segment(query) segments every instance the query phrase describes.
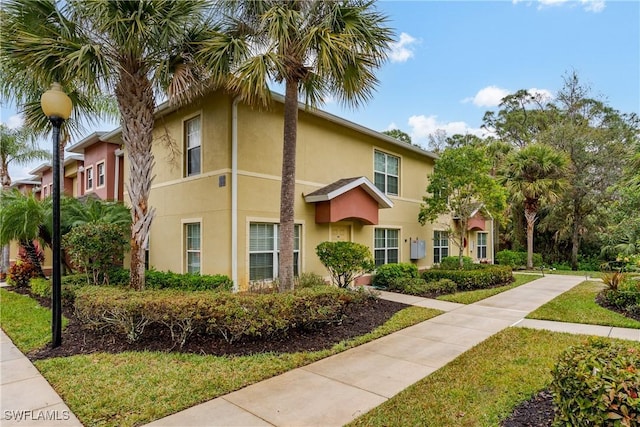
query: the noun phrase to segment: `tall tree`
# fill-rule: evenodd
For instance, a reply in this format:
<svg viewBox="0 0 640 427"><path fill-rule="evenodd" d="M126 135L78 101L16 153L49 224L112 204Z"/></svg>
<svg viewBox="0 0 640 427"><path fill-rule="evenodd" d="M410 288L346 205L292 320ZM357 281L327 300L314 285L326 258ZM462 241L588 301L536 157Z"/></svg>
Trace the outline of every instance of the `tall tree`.
<svg viewBox="0 0 640 427"><path fill-rule="evenodd" d="M208 45L214 63L223 51L234 50L235 56L230 69L233 73L233 79L229 87L250 104L267 103L270 98L268 81L282 82L285 86L284 107L284 131L280 211L280 237L279 276L280 290L293 289L294 211L298 105L301 96L307 106L321 105L327 95L333 95L344 104L356 106L370 98L377 83L374 71L386 60L388 45L392 38L392 30L385 26L386 17L375 9L373 0L319 0L293 1L265 0L226 2L226 11L229 15L223 26L228 37L218 39Z"/></svg>
<svg viewBox="0 0 640 427"><path fill-rule="evenodd" d="M567 189L552 210L548 221L550 227L563 231L571 246L571 265L574 270L578 268L578 257L583 238L597 234L598 230L609 222L609 214L605 207L613 203L620 196L610 189L622 178L626 159L630 159L630 150L634 147L638 137L638 122L621 114L601 101L590 97L590 89L581 83L576 73L566 75L563 88L559 91L553 110L553 121L545 131L540 133L540 139L568 156L571 172Z"/></svg>
<svg viewBox="0 0 640 427"><path fill-rule="evenodd" d="M9 164L24 165L36 160L50 158L49 152L38 148L27 136L24 129L10 129L3 124L0 124L0 180L1 188L0 199L9 190L12 182L9 172ZM4 278L9 268L9 244L2 245L2 254L0 260L0 278Z"/></svg>
<svg viewBox="0 0 640 427"><path fill-rule="evenodd" d="M122 138L129 160L129 180L127 188L131 202L131 286L135 289L144 289L144 245L155 211L148 203L154 162L151 147L157 94L178 95L182 98L199 95L200 91L191 88L201 89L215 80L216 74L196 65L194 59L201 42L212 35L208 19L209 3L203 0L185 0L179 1L149 0L130 1L126 0L98 1L71 0L66 2L11 0L3 3L1 61L10 70L27 69L36 76L33 80L43 86L56 80L91 100L103 90L113 90L121 118ZM210 64L209 69L213 69L218 64Z"/></svg>
<svg viewBox="0 0 640 427"><path fill-rule="evenodd" d="M392 129L381 132L382 133L398 140L406 143L411 144L412 142L411 136L404 132L398 129Z"/></svg>
<svg viewBox="0 0 640 427"><path fill-rule="evenodd" d="M557 201L566 185L567 166L568 160L564 154L555 150L551 147L538 143L534 143L512 153L508 158L501 175L500 180L508 190L513 201L524 203L524 213L527 224L527 268L533 269L533 257L534 229L541 203Z"/></svg>
<svg viewBox="0 0 640 427"><path fill-rule="evenodd" d="M445 149L436 161L433 174L429 178L429 183L420 209L418 221L423 225L427 222L433 223L441 219L442 215L449 214L444 224L451 232L454 244L459 248L459 266L463 267L463 254L465 238L469 221L474 213L481 209L495 217L500 217L505 207L506 193L503 189L490 174L491 165L485 154L483 147L475 145L463 145L459 147ZM455 227L451 227L451 217L455 219Z"/></svg>

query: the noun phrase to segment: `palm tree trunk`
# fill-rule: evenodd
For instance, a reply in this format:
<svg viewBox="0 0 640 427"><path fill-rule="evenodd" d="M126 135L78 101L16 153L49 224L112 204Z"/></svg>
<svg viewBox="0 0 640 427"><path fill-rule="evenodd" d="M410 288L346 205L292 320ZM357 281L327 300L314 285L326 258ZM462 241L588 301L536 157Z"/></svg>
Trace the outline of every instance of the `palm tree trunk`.
<svg viewBox="0 0 640 427"><path fill-rule="evenodd" d="M293 266L294 246L294 221L296 152L298 109L298 90L297 81L286 80L286 88L284 106L284 134L282 170L279 239L280 244L279 259L279 290L282 292L293 289L293 280L294 270Z"/></svg>
<svg viewBox="0 0 640 427"><path fill-rule="evenodd" d="M534 228L536 220L537 215L536 211L525 208L525 216L527 224L527 269L533 269L533 254Z"/></svg>
<svg viewBox="0 0 640 427"><path fill-rule="evenodd" d="M10 244L8 243L2 247L0 258L0 280L4 280L8 272L10 261ZM0 164L0 187L2 192L10 191L11 179L8 173L8 167L4 164ZM0 193L0 198L2 195Z"/></svg>
<svg viewBox="0 0 640 427"><path fill-rule="evenodd" d="M43 271L39 256L38 257L38 252L32 240L24 240L19 243L24 249L28 260L32 263L35 268L38 277L43 278L47 278Z"/></svg>
<svg viewBox="0 0 640 427"><path fill-rule="evenodd" d="M129 163L129 181L127 187L131 203L132 220L131 231L130 262L131 274L130 285L133 289L142 290L145 286L144 246L155 211L149 207L148 202L152 180L152 172L154 161L152 150L152 132L154 124L154 100L152 87L147 77L146 70L141 69L135 63L127 68L125 64L115 91L121 116L123 142L127 151Z"/></svg>

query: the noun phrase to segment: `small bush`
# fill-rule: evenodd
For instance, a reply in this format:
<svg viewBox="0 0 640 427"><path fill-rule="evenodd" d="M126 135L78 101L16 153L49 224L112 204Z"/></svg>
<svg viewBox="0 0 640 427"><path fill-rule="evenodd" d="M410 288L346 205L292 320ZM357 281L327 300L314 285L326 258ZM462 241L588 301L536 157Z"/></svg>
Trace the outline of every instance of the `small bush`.
<svg viewBox="0 0 640 427"><path fill-rule="evenodd" d="M301 275L295 279L295 288L310 288L320 286L325 286L328 284L323 277L317 274L309 272L299 274Z"/></svg>
<svg viewBox="0 0 640 427"><path fill-rule="evenodd" d="M427 287L428 291L430 291L440 295L447 294L455 293L457 290L457 284L451 280L447 279L441 279L437 281L427 283Z"/></svg>
<svg viewBox="0 0 640 427"><path fill-rule="evenodd" d="M419 276L417 267L415 264L407 263L398 263L394 264L387 264L379 266L376 270L372 284L376 287L387 288L393 280L404 278L418 278Z"/></svg>
<svg viewBox="0 0 640 427"><path fill-rule="evenodd" d="M316 248L316 253L322 263L328 270L331 276L332 282L339 287L346 288L358 277L373 270L375 266L368 246L353 242L337 241L339 242L322 242Z"/></svg>
<svg viewBox="0 0 640 427"><path fill-rule="evenodd" d="M482 268L474 270L453 270L431 269L424 271L421 276L426 282L433 282L442 279L448 279L455 282L459 291L465 291L477 289L484 289L511 282L514 280L511 268L503 266L486 265Z"/></svg>
<svg viewBox="0 0 640 427"><path fill-rule="evenodd" d="M626 279L620 282L615 285L615 289L609 285L609 287L603 291L602 295L608 303L620 309L628 311L629 308L636 305L640 305L640 283L636 283L635 281Z"/></svg>
<svg viewBox="0 0 640 427"><path fill-rule="evenodd" d="M640 354L637 349L626 348L619 344L613 344L602 339L590 339L587 344L569 349L562 355L553 370L553 381L551 386L554 396L554 402L557 409L555 425L562 426L568 425L577 426L637 426L640 422Z"/></svg>
<svg viewBox="0 0 640 427"><path fill-rule="evenodd" d="M509 266L513 269L518 268L523 268L527 266L527 251L519 251L503 250L496 253L496 259L499 265ZM542 266L543 262L541 254L535 253L533 255L533 261L534 267Z"/></svg>
<svg viewBox="0 0 640 427"><path fill-rule="evenodd" d="M52 285L50 280L41 278L34 278L30 280L30 286L31 292L35 295L45 298L51 297L52 291Z"/></svg>
<svg viewBox="0 0 640 427"><path fill-rule="evenodd" d="M619 272L613 272L611 273L607 273L602 275L602 280L605 285L607 290L617 291L619 287L626 279L626 274Z"/></svg>
<svg viewBox="0 0 640 427"><path fill-rule="evenodd" d="M442 279L432 282L427 282L420 278L398 278L391 281L389 286L389 290L405 294L421 296L428 296L449 294L457 291L456 283L447 279Z"/></svg>
<svg viewBox="0 0 640 427"><path fill-rule="evenodd" d="M8 271L7 283L12 286L21 288L25 288L29 286L30 280L38 276L38 272L36 266L32 262L25 260L18 260L15 264L11 265Z"/></svg>
<svg viewBox="0 0 640 427"><path fill-rule="evenodd" d="M449 256L447 257L443 257L441 260L438 268L446 270L453 270L460 269L459 257L455 256ZM463 265L462 269L468 270L474 268L474 264L472 258L464 256L462 257Z"/></svg>
<svg viewBox="0 0 640 427"><path fill-rule="evenodd" d="M257 337L268 338L294 328L314 329L322 325L341 322L345 307L349 304L361 302L371 296L363 292L346 290L331 286L306 288L287 293L263 294L234 294L227 292L160 290L133 291L128 289L87 286L77 292L75 306L77 315L85 327L96 330L105 330L124 336L132 342L140 339L149 325L155 325L169 330L175 345L182 346L190 336L196 333L220 335L230 342L246 337Z"/></svg>

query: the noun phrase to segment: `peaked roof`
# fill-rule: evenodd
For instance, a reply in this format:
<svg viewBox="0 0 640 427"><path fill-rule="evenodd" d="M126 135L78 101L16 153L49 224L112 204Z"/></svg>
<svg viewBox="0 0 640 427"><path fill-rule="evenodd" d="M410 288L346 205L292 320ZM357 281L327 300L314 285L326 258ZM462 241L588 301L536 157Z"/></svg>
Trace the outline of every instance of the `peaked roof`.
<svg viewBox="0 0 640 427"><path fill-rule="evenodd" d="M336 197L341 195L355 188L360 187L372 197L378 204L380 208L390 208L394 206L393 202L370 181L365 177L354 177L350 178L344 178L310 193L305 196L306 203L312 203L332 200Z"/></svg>

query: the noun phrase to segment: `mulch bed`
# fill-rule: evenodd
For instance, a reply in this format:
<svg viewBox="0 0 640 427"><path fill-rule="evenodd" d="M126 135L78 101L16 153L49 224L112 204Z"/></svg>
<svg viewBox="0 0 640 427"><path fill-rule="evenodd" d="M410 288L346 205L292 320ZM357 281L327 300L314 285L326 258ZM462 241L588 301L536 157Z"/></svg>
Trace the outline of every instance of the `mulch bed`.
<svg viewBox="0 0 640 427"><path fill-rule="evenodd" d="M222 356L247 355L266 352L285 353L316 351L330 348L341 341L360 336L372 331L383 324L397 312L409 306L404 304L380 299L367 299L363 304L350 304L346 307L342 321L338 324L332 324L325 327L312 330L296 329L288 331L286 335L272 336L266 339L246 339L235 341L230 344L221 337L200 335L191 336L182 349L175 347L167 330L163 328L146 327L142 337L134 343L129 343L124 337L83 329L70 307L63 307L64 316L69 319L68 325L63 331L61 347L53 349L49 346L26 355L32 361L42 359L100 352L118 353L128 351L158 351L192 353ZM45 307L51 307L51 300L32 295L28 289L10 288L16 292L29 295Z"/></svg>
<svg viewBox="0 0 640 427"><path fill-rule="evenodd" d="M515 408L511 416L501 423L501 427L551 427L555 414L552 398L552 394L547 390L543 390L529 400L522 403Z"/></svg>

